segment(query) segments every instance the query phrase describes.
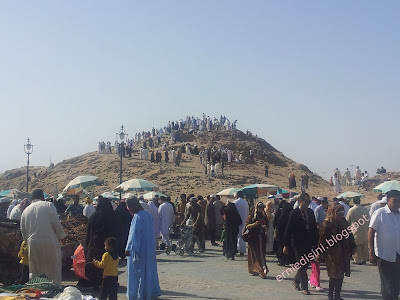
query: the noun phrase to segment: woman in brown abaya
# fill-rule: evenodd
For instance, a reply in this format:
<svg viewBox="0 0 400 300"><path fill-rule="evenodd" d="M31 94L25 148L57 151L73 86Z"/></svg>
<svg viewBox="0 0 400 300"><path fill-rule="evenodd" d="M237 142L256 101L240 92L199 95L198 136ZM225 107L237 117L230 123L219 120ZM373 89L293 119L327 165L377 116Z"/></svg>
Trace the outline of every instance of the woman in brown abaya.
<svg viewBox="0 0 400 300"><path fill-rule="evenodd" d="M335 205L329 209L327 217L323 222L320 231L320 239L319 244L326 245L328 239L332 241L334 236L336 238L336 242L334 242L333 246L327 245L324 254L329 280L329 286L328 299L342 299L340 296L344 276L350 277L350 261L351 255L355 253L356 247L353 235L347 230L348 224L344 216L344 209L342 205ZM335 297L332 295L335 291Z"/></svg>
<svg viewBox="0 0 400 300"><path fill-rule="evenodd" d="M268 219L266 215L264 210L265 206L262 202L259 202L256 207L254 212L250 214L246 222L246 227L249 231L248 252L248 270L250 274L254 275L258 275L262 278L266 278L268 271L265 258L266 254L266 234L268 230Z"/></svg>

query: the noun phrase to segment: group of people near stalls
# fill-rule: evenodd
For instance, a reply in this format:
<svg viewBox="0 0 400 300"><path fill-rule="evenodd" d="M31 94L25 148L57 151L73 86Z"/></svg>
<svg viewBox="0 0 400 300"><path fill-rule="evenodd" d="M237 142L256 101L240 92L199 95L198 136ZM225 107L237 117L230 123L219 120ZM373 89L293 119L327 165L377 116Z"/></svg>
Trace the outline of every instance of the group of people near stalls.
<svg viewBox="0 0 400 300"><path fill-rule="evenodd" d="M400 191L392 190L384 197L380 194L369 210L361 205L359 196L352 198L352 208L349 200L335 198L330 201L325 197L310 197L306 192L288 201L277 195L265 204L261 201L251 208L242 191L237 192L236 200L223 202L218 195L198 196L182 194L179 203L174 204L168 196L155 197L148 203L141 197L119 202L117 206L108 199L99 196L96 207L88 217L87 231L84 246L86 260L85 273L88 280L80 280L79 285L104 286L104 263L111 260L128 258L128 273L131 268L132 279L128 284L128 294L132 299L144 291L138 290L137 282L147 280L134 272L137 267L146 268L153 277L152 283L147 282L146 291L151 294L160 294L155 255L155 250L169 247L169 235L174 225L186 224L194 226L194 234L199 237L201 252L206 251L205 242L207 235L212 246L219 246L218 239L222 242L223 254L230 260L235 260L236 255L244 256L247 251L248 273L265 279L269 273L266 255L276 254L279 266L286 268L276 276L278 282L293 275L293 287L305 295L310 295L309 286L321 291L320 276L320 264L325 263L329 278L328 299L340 299L344 276L350 276L350 264L363 265L368 261L379 266L383 299L398 299L399 282L392 278L400 278L400 233L389 228L397 228L400 223ZM59 241L66 236L58 217L56 205L45 201L41 190L34 190L32 203L25 208L21 216L21 230L29 258L25 261L29 266L29 273L36 275L44 273L57 284L61 286L61 253ZM91 204L88 198L85 208L79 204L79 197L74 197L74 201L66 207L64 213L70 215L87 213ZM130 253L145 250L139 261ZM311 263L311 274L309 279L306 271ZM115 289L115 281L110 283ZM162 244L158 245L160 235ZM146 246L142 249L143 242Z"/></svg>

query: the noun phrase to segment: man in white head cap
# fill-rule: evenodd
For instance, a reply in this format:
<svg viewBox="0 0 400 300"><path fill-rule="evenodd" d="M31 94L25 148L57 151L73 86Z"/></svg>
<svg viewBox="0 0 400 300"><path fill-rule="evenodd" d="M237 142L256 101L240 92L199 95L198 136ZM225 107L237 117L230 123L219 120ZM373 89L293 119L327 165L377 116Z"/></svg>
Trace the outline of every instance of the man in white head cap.
<svg viewBox="0 0 400 300"><path fill-rule="evenodd" d="M372 216L374 212L380 208L385 206L387 203L387 198L385 195L384 198L381 192L378 196L378 201L377 201L371 205L369 212L369 215Z"/></svg>
<svg viewBox="0 0 400 300"><path fill-rule="evenodd" d="M344 217L346 218L348 212L350 208L348 204L344 202L346 201L348 201L343 198L344 197L338 196L337 199L339 199L339 204L343 206L344 208L344 213L345 211Z"/></svg>

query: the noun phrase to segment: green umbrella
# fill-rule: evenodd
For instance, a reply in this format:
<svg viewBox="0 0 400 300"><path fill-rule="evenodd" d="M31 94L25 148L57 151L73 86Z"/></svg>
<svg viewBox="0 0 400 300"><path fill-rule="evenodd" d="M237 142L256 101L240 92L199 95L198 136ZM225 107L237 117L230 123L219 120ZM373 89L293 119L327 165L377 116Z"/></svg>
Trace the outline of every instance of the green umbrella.
<svg viewBox="0 0 400 300"><path fill-rule="evenodd" d="M231 198L235 197L236 194L240 189L232 187L233 188L228 188L223 190L216 194L222 196L226 196L230 198Z"/></svg>
<svg viewBox="0 0 400 300"><path fill-rule="evenodd" d="M132 179L122 183L114 189L116 190L114 191L120 192L124 192L135 191L139 192L148 191L156 191L158 190L158 186L151 182L143 179Z"/></svg>
<svg viewBox="0 0 400 300"><path fill-rule="evenodd" d="M246 197L250 199L261 196L266 195L270 192L275 192L279 190L279 187L275 185L263 184L254 184L245 187L241 189Z"/></svg>
<svg viewBox="0 0 400 300"><path fill-rule="evenodd" d="M62 191L65 192L69 194L73 194L81 192L85 189L94 185L100 185L102 184L96 176L78 176L68 183L66 187Z"/></svg>
<svg viewBox="0 0 400 300"><path fill-rule="evenodd" d="M337 197L337 198L350 199L357 197L364 197L364 195L360 193L356 192L348 191L343 193L338 196Z"/></svg>
<svg viewBox="0 0 400 300"><path fill-rule="evenodd" d="M391 180L393 181L387 181L380 184L373 189L374 192L378 192L385 193L389 192L391 190L396 190L400 191L400 182L396 180Z"/></svg>

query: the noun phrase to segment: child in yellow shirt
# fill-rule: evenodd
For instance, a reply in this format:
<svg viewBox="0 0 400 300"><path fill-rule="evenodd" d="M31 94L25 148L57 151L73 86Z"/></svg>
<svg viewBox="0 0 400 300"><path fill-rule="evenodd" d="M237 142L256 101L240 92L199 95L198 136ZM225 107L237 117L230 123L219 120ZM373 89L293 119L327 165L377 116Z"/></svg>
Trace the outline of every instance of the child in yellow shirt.
<svg viewBox="0 0 400 300"><path fill-rule="evenodd" d="M98 268L103 269L103 279L100 300L107 300L107 296L109 300L117 300L118 282L118 264L119 260L117 248L117 239L114 237L110 237L105 240L105 247L103 248L107 251L103 254L101 262L93 259L92 263Z"/></svg>
<svg viewBox="0 0 400 300"><path fill-rule="evenodd" d="M20 271L19 278L16 283L17 284L24 284L29 281L29 264L28 253L28 249L27 245L25 241L24 240L21 244L20 249L18 253L18 257L21 258L20 262Z"/></svg>

